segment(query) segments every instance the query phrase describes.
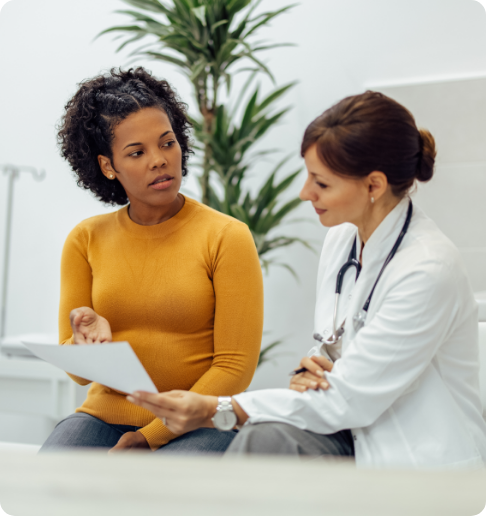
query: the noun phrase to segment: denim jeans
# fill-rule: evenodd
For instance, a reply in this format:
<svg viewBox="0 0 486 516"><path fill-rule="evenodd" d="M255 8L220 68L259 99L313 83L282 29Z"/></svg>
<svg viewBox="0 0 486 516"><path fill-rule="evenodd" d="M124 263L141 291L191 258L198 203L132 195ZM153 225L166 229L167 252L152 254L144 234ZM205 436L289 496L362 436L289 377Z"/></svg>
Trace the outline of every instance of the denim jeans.
<svg viewBox="0 0 486 516"><path fill-rule="evenodd" d="M123 434L127 432L136 431L141 427L126 425L109 424L95 417L85 413L76 413L69 416L57 424L55 428L42 447L39 453L55 451L64 451L68 449L84 447L89 448L111 448L115 446ZM182 454L187 455L222 454L228 447L237 433L233 431L222 432L215 429L201 428L174 439L167 444L156 450L156 454Z"/></svg>

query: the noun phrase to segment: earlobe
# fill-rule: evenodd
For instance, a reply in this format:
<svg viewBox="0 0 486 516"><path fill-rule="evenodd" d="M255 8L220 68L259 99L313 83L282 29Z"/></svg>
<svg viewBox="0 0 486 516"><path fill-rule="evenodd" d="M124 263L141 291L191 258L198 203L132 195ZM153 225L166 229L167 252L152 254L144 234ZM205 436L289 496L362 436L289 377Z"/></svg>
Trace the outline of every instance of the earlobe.
<svg viewBox="0 0 486 516"><path fill-rule="evenodd" d="M368 177L370 182L369 183L369 193L372 199L372 203L383 195L387 189L388 183L386 176L383 172L377 171L373 171Z"/></svg>
<svg viewBox="0 0 486 516"><path fill-rule="evenodd" d="M98 157L98 162L101 170L103 174L106 177L111 180L115 179L115 173L112 168L110 160L107 157L100 155Z"/></svg>

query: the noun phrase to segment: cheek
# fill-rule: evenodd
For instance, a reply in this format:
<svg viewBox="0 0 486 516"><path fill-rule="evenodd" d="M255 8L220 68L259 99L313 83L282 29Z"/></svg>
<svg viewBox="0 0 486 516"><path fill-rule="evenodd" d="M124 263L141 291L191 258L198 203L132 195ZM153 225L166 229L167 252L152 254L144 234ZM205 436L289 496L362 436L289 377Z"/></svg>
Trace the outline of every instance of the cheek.
<svg viewBox="0 0 486 516"><path fill-rule="evenodd" d="M175 153L175 160L178 165L179 169L182 170L182 150L180 146L178 146Z"/></svg>

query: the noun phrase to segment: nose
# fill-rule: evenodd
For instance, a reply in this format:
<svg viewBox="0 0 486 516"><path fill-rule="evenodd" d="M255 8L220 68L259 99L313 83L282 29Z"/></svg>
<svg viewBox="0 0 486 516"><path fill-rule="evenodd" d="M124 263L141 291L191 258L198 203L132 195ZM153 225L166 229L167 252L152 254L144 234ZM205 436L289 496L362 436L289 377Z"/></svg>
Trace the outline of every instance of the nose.
<svg viewBox="0 0 486 516"><path fill-rule="evenodd" d="M313 191L312 186L310 183L310 180L311 179L307 178L301 191L299 195L300 199L303 201L313 201L317 200L317 196L315 192Z"/></svg>
<svg viewBox="0 0 486 516"><path fill-rule="evenodd" d="M159 149L151 154L150 167L151 169L155 169L164 167L167 163L167 160L165 154L162 150Z"/></svg>

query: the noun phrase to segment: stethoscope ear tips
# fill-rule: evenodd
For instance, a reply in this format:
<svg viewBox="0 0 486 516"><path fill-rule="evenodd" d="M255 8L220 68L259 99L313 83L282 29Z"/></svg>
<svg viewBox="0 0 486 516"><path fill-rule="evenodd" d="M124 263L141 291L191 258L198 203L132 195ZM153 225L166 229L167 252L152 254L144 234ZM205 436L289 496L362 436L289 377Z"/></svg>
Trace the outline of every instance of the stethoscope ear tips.
<svg viewBox="0 0 486 516"><path fill-rule="evenodd" d="M314 333L313 336L314 339L322 343L324 339L323 336L318 333Z"/></svg>

